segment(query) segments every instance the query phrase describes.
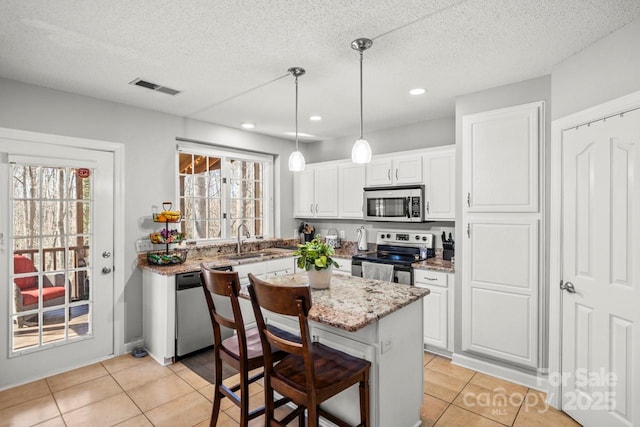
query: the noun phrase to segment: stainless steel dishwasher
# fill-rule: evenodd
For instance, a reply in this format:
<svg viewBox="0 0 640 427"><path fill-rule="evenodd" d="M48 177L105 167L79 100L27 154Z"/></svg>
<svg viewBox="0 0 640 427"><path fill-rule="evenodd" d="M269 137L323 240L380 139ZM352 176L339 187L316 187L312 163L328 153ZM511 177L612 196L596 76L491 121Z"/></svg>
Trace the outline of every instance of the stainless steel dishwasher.
<svg viewBox="0 0 640 427"><path fill-rule="evenodd" d="M178 359L190 353L209 347L213 345L213 335L211 321L201 282L200 271L176 275L176 335L175 354ZM231 331L226 329L223 333L223 340L227 336L231 336ZM220 267L215 270L231 271L231 267ZM216 305L217 309L224 312L226 308Z"/></svg>

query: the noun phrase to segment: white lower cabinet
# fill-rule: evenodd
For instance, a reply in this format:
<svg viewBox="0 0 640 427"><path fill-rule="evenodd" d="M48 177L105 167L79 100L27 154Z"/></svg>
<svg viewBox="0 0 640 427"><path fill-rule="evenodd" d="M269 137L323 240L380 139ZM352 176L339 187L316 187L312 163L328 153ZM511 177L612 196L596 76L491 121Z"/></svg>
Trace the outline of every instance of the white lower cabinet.
<svg viewBox="0 0 640 427"><path fill-rule="evenodd" d="M284 258L271 260L265 262L266 266L266 278L268 279L272 277L284 275L291 274L295 273L295 257L288 257Z"/></svg>
<svg viewBox="0 0 640 427"><path fill-rule="evenodd" d="M333 259L339 264L339 267L333 269L333 274L351 275L351 261L350 259L338 258Z"/></svg>
<svg viewBox="0 0 640 427"><path fill-rule="evenodd" d="M241 285L248 285L249 283L248 274L251 273L258 278L262 279L266 279L266 262L254 262L254 263L235 265L232 267L234 271L238 273L239 278Z"/></svg>
<svg viewBox="0 0 640 427"><path fill-rule="evenodd" d="M428 270L420 270L416 269L414 272L414 286L429 289L430 294L423 299L424 308L423 323L423 332L424 344L430 348L452 351L453 340L452 338L453 324L452 320L453 310L453 290L448 288L453 288L454 282L452 274Z"/></svg>
<svg viewBox="0 0 640 427"><path fill-rule="evenodd" d="M255 262L233 266L233 271L238 273L241 285L248 285L249 283L248 274L251 273L258 278L265 280L271 277L282 275L291 274L295 273L295 257L287 257L283 258L273 259L265 261Z"/></svg>
<svg viewBox="0 0 640 427"><path fill-rule="evenodd" d="M531 216L502 215L504 217L491 219L479 218L468 219L463 249L464 259L462 301L462 350L481 354L512 363L534 368L538 366L538 265L539 249L538 218Z"/></svg>

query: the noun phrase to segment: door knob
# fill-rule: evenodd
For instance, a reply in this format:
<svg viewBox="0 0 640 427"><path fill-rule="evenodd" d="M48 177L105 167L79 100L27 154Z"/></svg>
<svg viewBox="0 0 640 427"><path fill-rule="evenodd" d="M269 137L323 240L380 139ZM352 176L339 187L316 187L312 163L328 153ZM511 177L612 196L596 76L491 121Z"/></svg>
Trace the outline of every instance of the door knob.
<svg viewBox="0 0 640 427"><path fill-rule="evenodd" d="M102 269L102 273L104 274L108 274L111 273L112 269L109 267L103 267Z"/></svg>
<svg viewBox="0 0 640 427"><path fill-rule="evenodd" d="M575 287L573 283L572 282L568 282L564 283L561 280L560 288L561 290L565 290L569 293L576 293Z"/></svg>

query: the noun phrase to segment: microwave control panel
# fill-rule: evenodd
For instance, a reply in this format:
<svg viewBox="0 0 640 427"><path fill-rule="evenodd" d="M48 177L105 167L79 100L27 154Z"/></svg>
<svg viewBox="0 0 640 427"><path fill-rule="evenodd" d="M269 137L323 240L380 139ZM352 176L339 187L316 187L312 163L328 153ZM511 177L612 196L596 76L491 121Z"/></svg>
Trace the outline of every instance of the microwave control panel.
<svg viewBox="0 0 640 427"><path fill-rule="evenodd" d="M411 217L416 218L421 218L422 216L421 201L421 197L411 197Z"/></svg>

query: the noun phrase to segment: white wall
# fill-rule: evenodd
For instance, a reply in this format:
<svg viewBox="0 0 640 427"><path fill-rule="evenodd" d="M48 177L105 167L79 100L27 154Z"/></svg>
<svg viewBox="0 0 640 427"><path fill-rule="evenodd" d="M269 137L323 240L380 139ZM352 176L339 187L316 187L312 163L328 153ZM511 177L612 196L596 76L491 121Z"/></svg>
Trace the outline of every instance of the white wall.
<svg viewBox="0 0 640 427"><path fill-rule="evenodd" d="M640 90L640 18L631 23L555 66L552 71L553 120L557 119L605 102Z"/></svg>
<svg viewBox="0 0 640 427"><path fill-rule="evenodd" d="M125 343L142 336L142 274L136 267L135 241L148 234L149 230L144 226L145 219L151 215L151 207L160 205L165 200L175 200L175 166L176 136L223 145L239 149L248 149L274 154L276 158L275 166L276 184L276 208L280 210L280 218L276 230L292 230L296 223L292 218L292 175L287 169L287 157L294 147L293 142L174 116L97 99L49 89L0 78L0 127L13 128L37 132L95 139L122 143L125 147L125 238L126 242L125 265Z"/></svg>
<svg viewBox="0 0 640 427"><path fill-rule="evenodd" d="M452 110L451 117L436 119L399 127L367 132L365 122L365 137L368 141L372 149L373 155L453 144L455 140L455 123ZM359 134L355 133L351 136L342 138L327 140L317 143L309 144L305 152L306 159L308 163L351 158L351 149ZM358 132L359 128L353 131Z"/></svg>

